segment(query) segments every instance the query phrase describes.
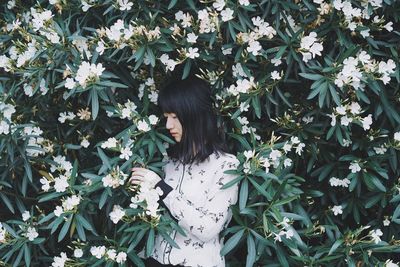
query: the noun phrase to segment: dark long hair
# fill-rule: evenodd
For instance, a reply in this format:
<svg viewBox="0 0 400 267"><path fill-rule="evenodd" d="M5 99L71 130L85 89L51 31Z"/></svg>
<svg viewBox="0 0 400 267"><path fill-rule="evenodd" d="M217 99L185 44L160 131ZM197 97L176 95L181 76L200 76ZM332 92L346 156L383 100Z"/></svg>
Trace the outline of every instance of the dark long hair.
<svg viewBox="0 0 400 267"><path fill-rule="evenodd" d="M214 152L228 152L223 131L219 130L217 123L217 116L213 106L213 100L211 96L211 88L206 82L193 76L184 80L177 80L170 83L159 91L158 103L162 111L166 113L175 113L182 126L182 140L169 148L168 153L171 158L178 159L185 163L200 162L204 161L208 156Z"/></svg>

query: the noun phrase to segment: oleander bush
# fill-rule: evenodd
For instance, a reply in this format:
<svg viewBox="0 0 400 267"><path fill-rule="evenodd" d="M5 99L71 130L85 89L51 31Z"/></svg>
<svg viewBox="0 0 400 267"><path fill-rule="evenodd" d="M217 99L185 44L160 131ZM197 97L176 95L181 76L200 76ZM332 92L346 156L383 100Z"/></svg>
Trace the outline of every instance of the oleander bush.
<svg viewBox="0 0 400 267"><path fill-rule="evenodd" d="M155 233L165 234L179 227L158 203L159 192L149 186L133 187L128 184L131 166L143 166L162 174L162 167L167 159L166 148L174 143L165 128L165 121L157 104L158 90L171 80L196 75L208 81L213 89L220 126L226 133L229 147L242 163L235 172L240 187L238 203L233 207L233 219L223 234L226 241L221 253L226 256L228 266L398 266L400 249L400 95L399 86L400 2L395 0L270 0L164 1L142 0L3 0L0 7L0 176L0 266L143 266L139 253L147 255L152 251Z"/></svg>

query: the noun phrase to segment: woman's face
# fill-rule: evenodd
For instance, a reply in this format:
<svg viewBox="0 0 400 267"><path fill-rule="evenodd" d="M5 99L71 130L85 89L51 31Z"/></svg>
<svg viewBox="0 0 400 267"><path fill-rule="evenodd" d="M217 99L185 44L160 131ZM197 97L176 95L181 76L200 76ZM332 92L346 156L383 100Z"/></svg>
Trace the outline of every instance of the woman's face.
<svg viewBox="0 0 400 267"><path fill-rule="evenodd" d="M175 113L164 113L164 117L166 118L166 127L169 131L171 135L172 135L176 142L180 142L182 137L182 126L178 118Z"/></svg>

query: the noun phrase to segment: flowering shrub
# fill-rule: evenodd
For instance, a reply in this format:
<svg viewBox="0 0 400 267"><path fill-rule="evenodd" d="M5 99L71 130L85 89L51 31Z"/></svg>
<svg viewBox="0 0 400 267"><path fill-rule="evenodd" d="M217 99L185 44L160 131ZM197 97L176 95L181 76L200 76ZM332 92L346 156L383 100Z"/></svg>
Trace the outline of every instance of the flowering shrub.
<svg viewBox="0 0 400 267"><path fill-rule="evenodd" d="M158 203L160 192L151 180L140 186L132 186L127 182L132 166L144 166L160 174L167 159L166 148L174 142L166 133L157 103L158 91L172 76L183 78L195 73L211 83L221 124L227 134L229 145L241 162L237 170L230 170L238 176L232 183L240 183L239 201L233 208L233 221L223 233L226 242L220 254L226 255L228 266L325 266L398 266L400 247L400 169L398 165L400 154L399 32L400 2L393 0L234 1L228 0L205 1L57 0L9 0L0 5L0 171L0 265L27 266L144 266L138 254L151 255L156 232L165 235L173 229L181 230Z"/></svg>

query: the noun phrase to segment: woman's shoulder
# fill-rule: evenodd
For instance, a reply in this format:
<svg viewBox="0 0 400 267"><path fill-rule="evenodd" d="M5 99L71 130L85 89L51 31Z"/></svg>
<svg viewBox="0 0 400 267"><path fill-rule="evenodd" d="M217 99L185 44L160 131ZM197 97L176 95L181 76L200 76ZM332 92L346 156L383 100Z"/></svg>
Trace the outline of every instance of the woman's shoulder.
<svg viewBox="0 0 400 267"><path fill-rule="evenodd" d="M213 165L218 165L222 170L232 169L236 168L239 164L239 162L235 155L230 153L222 152L215 152L209 156L209 162Z"/></svg>

